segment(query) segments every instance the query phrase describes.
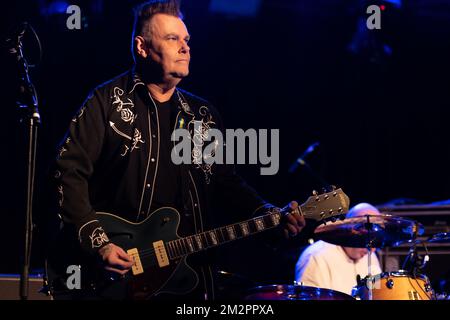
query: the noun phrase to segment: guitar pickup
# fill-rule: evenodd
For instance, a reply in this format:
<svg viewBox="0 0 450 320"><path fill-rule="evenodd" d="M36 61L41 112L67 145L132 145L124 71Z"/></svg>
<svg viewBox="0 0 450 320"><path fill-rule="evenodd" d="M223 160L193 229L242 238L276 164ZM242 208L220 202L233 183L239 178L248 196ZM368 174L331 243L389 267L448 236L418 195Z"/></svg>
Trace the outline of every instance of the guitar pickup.
<svg viewBox="0 0 450 320"><path fill-rule="evenodd" d="M136 275L141 274L144 272L141 260L140 259L139 253L137 249L136 248L132 248L132 249L127 250L128 256L129 254L132 258L134 263L133 262L132 271L133 275Z"/></svg>
<svg viewBox="0 0 450 320"><path fill-rule="evenodd" d="M164 244L162 240L154 242L153 241L153 245L159 268L160 267L164 267L169 265L169 259Z"/></svg>

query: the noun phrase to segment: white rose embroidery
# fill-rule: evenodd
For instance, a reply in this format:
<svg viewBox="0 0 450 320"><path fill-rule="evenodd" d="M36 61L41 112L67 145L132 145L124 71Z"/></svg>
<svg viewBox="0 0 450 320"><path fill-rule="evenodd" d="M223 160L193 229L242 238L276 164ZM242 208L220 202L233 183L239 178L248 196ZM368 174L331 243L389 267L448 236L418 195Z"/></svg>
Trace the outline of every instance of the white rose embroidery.
<svg viewBox="0 0 450 320"><path fill-rule="evenodd" d="M127 108L124 108L120 111L121 119L126 122L130 122L131 125L135 120L137 117L131 110Z"/></svg>
<svg viewBox="0 0 450 320"><path fill-rule="evenodd" d="M124 94L124 90L120 88L116 87L113 90L113 99L112 103L114 107L115 107L117 112L119 112L122 120L131 124L133 123L137 116L133 113L131 109L134 108L134 104L130 98L122 99L122 97Z"/></svg>

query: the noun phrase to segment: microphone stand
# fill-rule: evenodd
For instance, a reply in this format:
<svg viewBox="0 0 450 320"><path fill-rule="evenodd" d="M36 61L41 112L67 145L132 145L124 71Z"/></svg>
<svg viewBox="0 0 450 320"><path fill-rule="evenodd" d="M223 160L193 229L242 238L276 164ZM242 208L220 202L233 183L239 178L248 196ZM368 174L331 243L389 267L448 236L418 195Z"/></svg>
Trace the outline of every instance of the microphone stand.
<svg viewBox="0 0 450 320"><path fill-rule="evenodd" d="M319 142L315 142L308 147L300 157L296 159L296 160L290 167L288 171L291 175L292 174L297 171L299 167L304 167L307 171L315 180L319 182L324 189L328 190L332 190L332 186L320 175L314 170L311 167L305 160L306 157L313 152L319 146Z"/></svg>
<svg viewBox="0 0 450 320"><path fill-rule="evenodd" d="M19 96L16 104L20 109L25 111L21 121L26 124L28 137L27 142L27 179L26 202L23 261L20 280L20 296L21 300L28 300L29 276L29 272L31 256L33 224L32 218L33 216L33 199L35 172L36 153L38 130L39 124L41 123L40 116L38 109L38 101L35 88L29 77L28 64L23 55L22 46L22 35L19 35L17 47L10 50L11 53L16 54L16 60L18 65L19 83Z"/></svg>
<svg viewBox="0 0 450 320"><path fill-rule="evenodd" d="M332 190L332 186L326 181L325 181L323 177L316 172L316 171L312 169L310 165L304 161L303 162L302 164L301 164L313 178L321 184L321 188L322 187L327 190Z"/></svg>
<svg viewBox="0 0 450 320"><path fill-rule="evenodd" d="M417 231L418 229L417 222L414 228L413 239L413 243L407 256L402 266L402 269L409 271L413 278L416 278L417 275L423 272L423 270L429 260L429 253L425 241L417 240ZM417 247L418 244L422 244L425 251L425 256L422 257L419 253ZM426 290L428 292L430 287L428 283ZM409 269L408 267L409 264Z"/></svg>
<svg viewBox="0 0 450 320"><path fill-rule="evenodd" d="M371 282L371 284L368 289L368 300L373 300L373 286L371 258L372 254L373 241L371 237L371 233L373 225L370 221L370 215L365 216L367 220L366 224L367 234L367 244L366 248L368 252L368 273L367 277Z"/></svg>

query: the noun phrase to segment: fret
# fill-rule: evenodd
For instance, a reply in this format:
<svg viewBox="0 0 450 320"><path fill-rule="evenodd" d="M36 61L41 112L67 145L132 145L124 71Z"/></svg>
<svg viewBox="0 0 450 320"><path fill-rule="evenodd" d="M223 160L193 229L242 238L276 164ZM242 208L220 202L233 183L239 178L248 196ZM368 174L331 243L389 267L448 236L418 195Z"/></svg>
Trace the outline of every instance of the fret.
<svg viewBox="0 0 450 320"><path fill-rule="evenodd" d="M177 253L175 249L175 245L172 240L171 242L170 240L169 244L170 250L172 253L172 258L175 258L177 255Z"/></svg>
<svg viewBox="0 0 450 320"><path fill-rule="evenodd" d="M223 230L223 228L218 228L214 230L216 234L217 238L218 244L220 244L227 241L227 239L224 235Z"/></svg>
<svg viewBox="0 0 450 320"><path fill-rule="evenodd" d="M179 240L182 246L183 254L185 255L189 252L188 249L187 244L185 238L182 238Z"/></svg>
<svg viewBox="0 0 450 320"><path fill-rule="evenodd" d="M244 237L245 236L246 236L250 234L249 227L247 222L243 222L239 224L241 231Z"/></svg>
<svg viewBox="0 0 450 320"><path fill-rule="evenodd" d="M224 232L225 229L222 227L214 230L216 230L217 238L218 236L218 241L219 243L223 243L229 240L227 239L229 238L227 238L225 233Z"/></svg>
<svg viewBox="0 0 450 320"><path fill-rule="evenodd" d="M280 216L277 214L271 214L270 216L273 226L276 226L280 224Z"/></svg>
<svg viewBox="0 0 450 320"><path fill-rule="evenodd" d="M210 246L211 246L211 244L207 234L206 235L206 230L204 233L203 231L200 235L202 236L203 243L204 243L206 248Z"/></svg>
<svg viewBox="0 0 450 320"><path fill-rule="evenodd" d="M246 236L243 233L242 228L239 223L237 223L232 225L233 230L236 236L236 238L240 238Z"/></svg>
<svg viewBox="0 0 450 320"><path fill-rule="evenodd" d="M265 229L265 225L262 217L260 218L255 218L254 220L256 228L257 231L261 231Z"/></svg>
<svg viewBox="0 0 450 320"><path fill-rule="evenodd" d="M187 238L186 239L186 240L188 247L190 253L193 253L195 251L192 239L193 238L189 237Z"/></svg>
<svg viewBox="0 0 450 320"><path fill-rule="evenodd" d="M175 240L174 242L177 254L177 256L182 256L182 252L181 247L178 241L179 240Z"/></svg>
<svg viewBox="0 0 450 320"><path fill-rule="evenodd" d="M208 233L210 237L211 241L213 245L217 245L218 243L217 235L216 234L214 230L210 231Z"/></svg>
<svg viewBox="0 0 450 320"><path fill-rule="evenodd" d="M188 238L183 238L183 242L185 246L185 254L188 254L192 252L189 245L188 240Z"/></svg>
<svg viewBox="0 0 450 320"><path fill-rule="evenodd" d="M228 237L230 240L234 240L236 238L236 234L234 229L232 225L231 226L227 226L226 229L228 236Z"/></svg>
<svg viewBox="0 0 450 320"><path fill-rule="evenodd" d="M181 256L181 254L178 244L176 240L173 241L174 245L175 251L177 257L180 256Z"/></svg>
<svg viewBox="0 0 450 320"><path fill-rule="evenodd" d="M198 233L197 235L194 236L195 242L197 244L198 250L202 250L204 248L201 237Z"/></svg>
<svg viewBox="0 0 450 320"><path fill-rule="evenodd" d="M174 258L174 254L171 246L171 242L167 242L169 243L166 243L166 249L169 254L169 256L172 260Z"/></svg>
<svg viewBox="0 0 450 320"><path fill-rule="evenodd" d="M176 256L177 258L178 254L176 246L175 241L171 241L171 243L170 241L171 245L174 255L175 258Z"/></svg>
<svg viewBox="0 0 450 320"><path fill-rule="evenodd" d="M187 246L184 238L182 238L178 240L180 243L182 250L183 255L187 254L188 250L187 251Z"/></svg>
<svg viewBox="0 0 450 320"><path fill-rule="evenodd" d="M264 216L258 217L250 220L200 233L195 235L174 240L166 243L166 249L171 259L182 256L202 250L208 247L215 246L228 241L232 241L238 238L248 236L255 232L259 232L272 227L277 226L280 222L280 215L276 214L269 214Z"/></svg>
<svg viewBox="0 0 450 320"><path fill-rule="evenodd" d="M205 249L207 249L210 245L209 240L206 234L206 232L203 232L199 234L200 236L200 238Z"/></svg>

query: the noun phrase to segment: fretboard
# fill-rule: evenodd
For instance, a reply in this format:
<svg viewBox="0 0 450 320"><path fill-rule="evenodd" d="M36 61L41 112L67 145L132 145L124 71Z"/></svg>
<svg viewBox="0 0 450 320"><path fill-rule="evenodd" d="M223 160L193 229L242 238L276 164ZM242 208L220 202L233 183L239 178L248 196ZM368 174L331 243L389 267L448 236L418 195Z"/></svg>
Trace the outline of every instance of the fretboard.
<svg viewBox="0 0 450 320"><path fill-rule="evenodd" d="M176 259L186 255L208 249L229 242L247 237L255 234L275 227L280 224L281 214L282 213L276 212L256 217L252 219L218 228L175 240L170 241L165 244L170 259Z"/></svg>

